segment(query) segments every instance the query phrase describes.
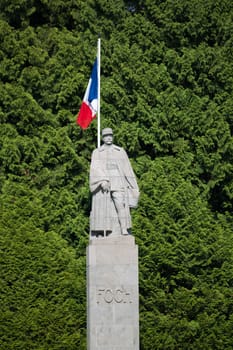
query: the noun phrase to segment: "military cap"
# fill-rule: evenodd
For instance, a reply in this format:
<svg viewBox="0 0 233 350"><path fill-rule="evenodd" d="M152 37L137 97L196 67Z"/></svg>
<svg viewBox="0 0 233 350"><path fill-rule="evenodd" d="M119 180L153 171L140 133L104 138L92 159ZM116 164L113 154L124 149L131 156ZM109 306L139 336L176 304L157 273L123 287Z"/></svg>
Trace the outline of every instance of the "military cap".
<svg viewBox="0 0 233 350"><path fill-rule="evenodd" d="M102 131L102 136L111 135L113 135L113 132L111 128L104 128Z"/></svg>

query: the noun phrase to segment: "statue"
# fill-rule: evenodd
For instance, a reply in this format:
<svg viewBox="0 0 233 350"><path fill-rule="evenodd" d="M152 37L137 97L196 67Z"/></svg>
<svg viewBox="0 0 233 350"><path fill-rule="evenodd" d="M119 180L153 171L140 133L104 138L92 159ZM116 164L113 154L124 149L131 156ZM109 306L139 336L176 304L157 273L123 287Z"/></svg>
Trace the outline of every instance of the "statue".
<svg viewBox="0 0 233 350"><path fill-rule="evenodd" d="M104 128L102 132L103 145L93 151L92 155L90 171L90 190L92 194L92 208L90 216L90 225L91 237L119 235L127 235L131 233L131 223L130 208L136 208L139 197L139 191L135 175L133 171L127 155L124 149L113 144L113 133L111 128Z"/></svg>

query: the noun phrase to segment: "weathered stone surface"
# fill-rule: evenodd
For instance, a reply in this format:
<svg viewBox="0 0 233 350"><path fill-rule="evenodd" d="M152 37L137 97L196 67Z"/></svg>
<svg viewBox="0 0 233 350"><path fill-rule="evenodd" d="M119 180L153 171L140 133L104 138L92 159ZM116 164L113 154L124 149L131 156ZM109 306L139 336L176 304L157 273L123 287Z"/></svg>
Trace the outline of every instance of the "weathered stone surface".
<svg viewBox="0 0 233 350"><path fill-rule="evenodd" d="M139 350L139 316L138 293L138 249L133 236L119 236L117 237L100 238L91 240L87 250L87 283L88 305L88 350Z"/></svg>
<svg viewBox="0 0 233 350"><path fill-rule="evenodd" d="M103 145L96 149L92 153L90 171L90 190L92 194L92 207L90 215L90 234L92 238L95 237L113 235L129 235L132 225L131 221L130 208L136 208L140 194L136 178L127 154L124 149L113 144L113 132L111 128L106 128L102 130L103 141Z"/></svg>

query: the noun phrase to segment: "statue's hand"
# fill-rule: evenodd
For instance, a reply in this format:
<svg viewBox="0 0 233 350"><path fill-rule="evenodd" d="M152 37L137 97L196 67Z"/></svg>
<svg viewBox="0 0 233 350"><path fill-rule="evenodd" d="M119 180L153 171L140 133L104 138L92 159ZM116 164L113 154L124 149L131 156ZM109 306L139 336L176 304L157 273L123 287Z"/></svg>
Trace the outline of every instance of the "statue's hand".
<svg viewBox="0 0 233 350"><path fill-rule="evenodd" d="M107 181L103 181L101 185L101 187L103 192L107 192L110 191L110 183Z"/></svg>

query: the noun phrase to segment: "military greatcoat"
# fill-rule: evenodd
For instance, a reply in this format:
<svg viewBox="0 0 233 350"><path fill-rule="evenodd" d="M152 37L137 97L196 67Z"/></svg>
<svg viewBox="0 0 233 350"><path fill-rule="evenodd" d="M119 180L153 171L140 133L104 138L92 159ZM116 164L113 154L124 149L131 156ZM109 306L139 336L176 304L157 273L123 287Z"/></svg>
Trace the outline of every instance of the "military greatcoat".
<svg viewBox="0 0 233 350"><path fill-rule="evenodd" d="M128 229L132 228L131 222L128 193L129 189L134 189L139 194L136 178L127 155L124 149L113 144L110 146L106 146L105 144L93 151L92 155L90 171L90 190L92 194L92 207L90 217L90 227L91 233L96 232L100 232L116 234L120 234L120 227L116 210L114 203L110 195L115 191L122 193L122 197L124 202L125 214ZM101 185L104 181L108 181L110 186L110 191L106 192L102 191Z"/></svg>

